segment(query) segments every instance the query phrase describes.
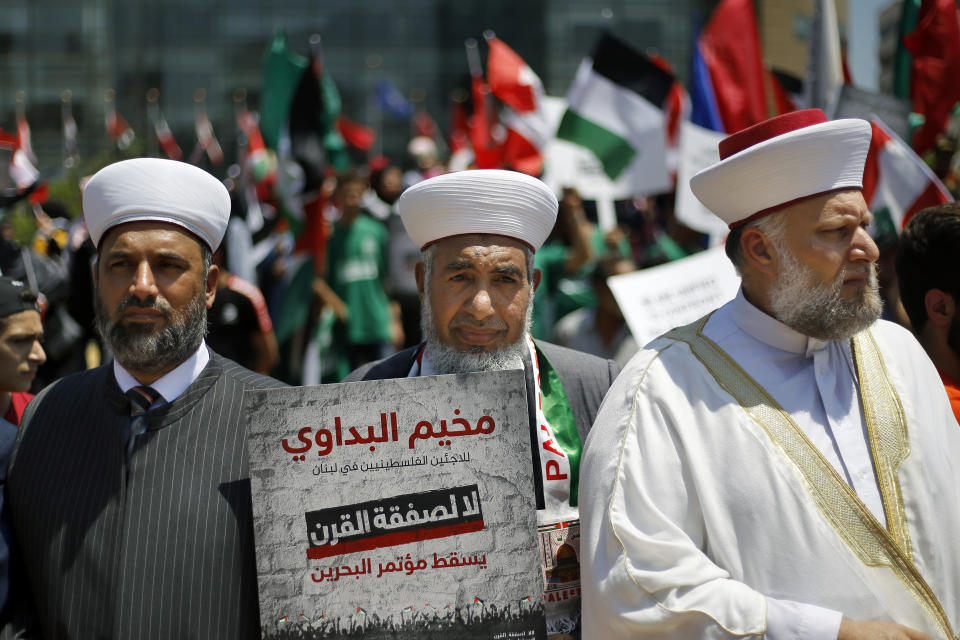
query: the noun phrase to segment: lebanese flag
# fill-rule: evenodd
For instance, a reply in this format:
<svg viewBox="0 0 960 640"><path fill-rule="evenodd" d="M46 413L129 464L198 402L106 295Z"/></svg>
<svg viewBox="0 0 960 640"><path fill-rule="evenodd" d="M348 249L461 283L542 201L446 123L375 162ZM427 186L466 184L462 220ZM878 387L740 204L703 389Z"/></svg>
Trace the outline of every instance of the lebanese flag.
<svg viewBox="0 0 960 640"><path fill-rule="evenodd" d="M699 53L707 69L717 107L725 133L734 133L766 119L767 111L764 81L763 57L752 0L722 0L714 10L698 42Z"/></svg>
<svg viewBox="0 0 960 640"><path fill-rule="evenodd" d="M205 152L211 164L218 165L223 162L224 158L222 149L213 131L212 124L206 111L201 111L196 115L195 124L196 134L200 148Z"/></svg>
<svg viewBox="0 0 960 640"><path fill-rule="evenodd" d="M32 146L30 128L25 114L19 114L17 124L17 134L19 147L27 156L31 162L36 162L36 157L33 151Z"/></svg>
<svg viewBox="0 0 960 640"><path fill-rule="evenodd" d="M35 204L41 204L47 200L49 193L46 183L40 183L40 173L34 165L26 151L22 148L21 129L20 123L18 121L18 133L15 137L0 130L0 148L8 149L12 152L9 168L9 174L16 187L18 192L23 193L29 191L29 201ZM29 145L29 137L26 141Z"/></svg>
<svg viewBox="0 0 960 640"><path fill-rule="evenodd" d="M129 148L135 139L135 133L127 122L117 111L111 104L107 108L105 120L106 131L111 140L115 142L118 148L123 149Z"/></svg>
<svg viewBox="0 0 960 640"><path fill-rule="evenodd" d="M154 124L155 134L160 145L167 157L173 160L181 160L183 156L182 150L176 142L169 126L158 107Z"/></svg>
<svg viewBox="0 0 960 640"><path fill-rule="evenodd" d="M265 181L271 178L275 178L276 168L275 163L271 164L264 140L260 130L257 118L247 108L237 112L237 122L247 141L245 163L252 174L253 180L258 186Z"/></svg>
<svg viewBox="0 0 960 640"><path fill-rule="evenodd" d="M502 115L502 120L507 129L507 137L504 145L503 160L506 166L530 175L539 176L544 168L541 152L552 137L552 132L542 107L544 92L542 81L524 61L507 45L497 37L488 39L489 51L487 67L487 75L491 91L505 106Z"/></svg>
<svg viewBox="0 0 960 640"><path fill-rule="evenodd" d="M910 95L914 111L924 115L925 121L913 135L913 147L920 154L934 147L937 136L945 130L954 107L960 99L960 50L960 13L955 0L923 0L918 17L916 29L904 38L904 44L913 56L910 90Z"/></svg>
<svg viewBox="0 0 960 640"><path fill-rule="evenodd" d="M927 207L954 201L949 192L922 159L878 118L874 116L871 120L873 134L863 175L863 195L870 209L876 212L886 207L897 230L902 229L916 212Z"/></svg>

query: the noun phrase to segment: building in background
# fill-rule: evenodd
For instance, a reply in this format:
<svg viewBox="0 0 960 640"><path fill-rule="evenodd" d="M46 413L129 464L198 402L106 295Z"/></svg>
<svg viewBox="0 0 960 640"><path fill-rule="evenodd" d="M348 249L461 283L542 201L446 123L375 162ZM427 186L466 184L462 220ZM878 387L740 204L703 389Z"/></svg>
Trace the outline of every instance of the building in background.
<svg viewBox="0 0 960 640"><path fill-rule="evenodd" d="M205 106L229 161L235 152L234 91L245 88L249 107L256 110L260 96L262 58L275 30L284 29L291 47L307 55L310 34L322 35L325 70L334 77L342 97L344 115L384 131L380 148L400 160L411 133L409 125L382 117L371 98L376 81L386 78L433 116L443 131L448 129L450 92L469 85L464 40L470 36L482 41L483 29L490 29L517 51L543 79L548 94L564 96L581 59L590 52L601 29L608 24L617 35L639 49L656 51L672 63L682 80L688 76L692 19L707 17L717 0L544 0L464 2L429 0L88 0L78 3L56 0L6 0L0 31L0 128L15 128L15 95L22 90L41 171L60 164L63 152L61 94L70 89L81 154L87 157L108 145L104 122L104 94L115 89L117 109L140 137L147 134L146 94L149 89L159 89L159 105L177 141L188 156L196 140L194 129L194 97L198 89L205 89Z"/></svg>

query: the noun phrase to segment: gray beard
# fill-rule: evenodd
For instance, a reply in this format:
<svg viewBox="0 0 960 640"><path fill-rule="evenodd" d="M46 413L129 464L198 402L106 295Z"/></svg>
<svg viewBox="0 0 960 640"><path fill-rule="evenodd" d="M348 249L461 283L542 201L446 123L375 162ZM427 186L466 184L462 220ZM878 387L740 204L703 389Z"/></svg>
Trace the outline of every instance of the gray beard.
<svg viewBox="0 0 960 640"><path fill-rule="evenodd" d="M781 263L776 282L771 293L771 308L776 318L799 333L822 340L845 340L871 325L881 316L882 302L879 294L875 264L870 264L868 285L852 300L844 299L841 294L844 278L853 270L846 266L842 268L833 282L826 283L820 282L815 272L809 267L800 263L786 247L777 245Z"/></svg>
<svg viewBox="0 0 960 640"><path fill-rule="evenodd" d="M97 293L95 298L96 326L101 337L118 362L128 370L154 374L170 370L190 357L199 346L207 331L205 296L202 292L181 310L174 310L168 303L155 299L141 302L132 297L124 298L116 311L117 318L128 307L135 306L159 309L164 313L168 323L158 329L150 325L126 324L111 321Z"/></svg>
<svg viewBox="0 0 960 640"><path fill-rule="evenodd" d="M475 350L462 351L441 343L434 325L431 303L428 289L423 296L421 319L421 328L426 340L425 355L439 374L450 374L525 368L523 355L527 347L527 342L532 321L532 301L528 305L522 335L517 341L501 349L491 351Z"/></svg>

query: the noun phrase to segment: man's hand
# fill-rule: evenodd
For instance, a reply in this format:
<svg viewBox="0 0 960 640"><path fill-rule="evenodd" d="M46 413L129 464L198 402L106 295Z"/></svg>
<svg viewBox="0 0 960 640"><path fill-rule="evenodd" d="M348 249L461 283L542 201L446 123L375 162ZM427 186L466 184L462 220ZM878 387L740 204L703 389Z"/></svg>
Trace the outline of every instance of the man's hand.
<svg viewBox="0 0 960 640"><path fill-rule="evenodd" d="M843 617L839 630L837 640L936 640L930 636L921 632L892 622L878 621L855 622Z"/></svg>

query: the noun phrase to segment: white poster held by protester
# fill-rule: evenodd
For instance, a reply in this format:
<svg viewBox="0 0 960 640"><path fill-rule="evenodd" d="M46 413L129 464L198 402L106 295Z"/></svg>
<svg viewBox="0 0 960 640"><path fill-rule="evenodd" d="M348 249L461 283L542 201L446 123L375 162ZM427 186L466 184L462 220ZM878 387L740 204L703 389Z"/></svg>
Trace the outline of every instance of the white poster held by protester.
<svg viewBox="0 0 960 640"><path fill-rule="evenodd" d="M248 445L262 636L269 639L348 638L433 638L440 632L451 638L538 640L547 637L524 373L520 370L502 371L246 391L243 401L249 432Z"/></svg>
<svg viewBox="0 0 960 640"><path fill-rule="evenodd" d="M709 235L711 246L717 246L723 242L728 232L727 225L702 204L693 193L690 187L690 179L699 171L718 162L719 158L718 144L726 135L713 131L684 120L681 127L680 148L677 171L677 185L675 205L675 215L678 221L690 228Z"/></svg>
<svg viewBox="0 0 960 640"><path fill-rule="evenodd" d="M690 323L734 298L739 287L740 279L721 246L683 259L646 269L609 278L608 283L637 343L643 345L670 329Z"/></svg>

